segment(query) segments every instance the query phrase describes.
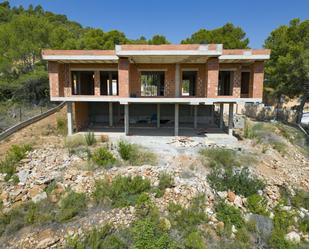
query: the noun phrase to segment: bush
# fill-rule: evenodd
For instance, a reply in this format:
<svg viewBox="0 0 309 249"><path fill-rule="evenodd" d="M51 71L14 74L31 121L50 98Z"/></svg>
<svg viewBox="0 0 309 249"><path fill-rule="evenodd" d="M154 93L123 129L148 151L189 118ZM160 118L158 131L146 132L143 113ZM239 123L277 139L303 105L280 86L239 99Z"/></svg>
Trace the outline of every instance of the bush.
<svg viewBox="0 0 309 249"><path fill-rule="evenodd" d="M59 212L57 216L57 220L62 221L60 222L66 221L81 213L87 206L87 202L86 195L83 193L76 193L72 191L71 191L61 200L60 205Z"/></svg>
<svg viewBox="0 0 309 249"><path fill-rule="evenodd" d="M70 136L65 138L65 147L66 147L70 150L78 147L86 145L86 142L84 136L80 134L76 134L72 136Z"/></svg>
<svg viewBox="0 0 309 249"><path fill-rule="evenodd" d="M136 202L140 195L144 192L149 192L151 189L150 181L148 179L144 179L140 176L130 177L126 177L118 176L110 183L106 180L100 180L96 182L95 187L95 191L93 192L93 196L96 202L103 202L109 200L113 207L124 207L137 204Z"/></svg>
<svg viewBox="0 0 309 249"><path fill-rule="evenodd" d="M307 191L301 190L297 190L295 196L294 195L291 199L291 204L295 207L299 208L302 207L308 210L309 208L309 192Z"/></svg>
<svg viewBox="0 0 309 249"><path fill-rule="evenodd" d="M84 136L86 143L88 146L94 145L96 143L96 139L94 133L92 132L87 132Z"/></svg>
<svg viewBox="0 0 309 249"><path fill-rule="evenodd" d="M275 229L283 231L284 233L288 232L289 227L293 225L294 223L294 219L293 221L294 214L288 211L284 210L281 209L280 206L277 206L274 210L274 218L273 220Z"/></svg>
<svg viewBox="0 0 309 249"><path fill-rule="evenodd" d="M309 231L309 216L304 217L301 221L300 219L299 226L299 230L303 232L303 233L307 233L308 235Z"/></svg>
<svg viewBox="0 0 309 249"><path fill-rule="evenodd" d="M236 157L236 152L230 149L216 148L209 148L207 149L203 149L199 152L202 156L207 157L210 162L210 166L215 167L227 167L240 166L239 162L236 160L237 156Z"/></svg>
<svg viewBox="0 0 309 249"><path fill-rule="evenodd" d="M156 197L159 198L163 196L166 188L170 188L173 187L173 183L174 184L172 176L166 173L161 173L159 176L159 183L158 188L155 189Z"/></svg>
<svg viewBox="0 0 309 249"><path fill-rule="evenodd" d="M235 171L232 169L223 169L217 168L213 169L211 173L207 177L211 187L218 191L226 191L231 190L235 192L236 194L245 196L246 197L257 193L258 190L264 189L265 185L263 181L256 178L252 178L249 172L249 169L245 167L240 170L242 171Z"/></svg>
<svg viewBox="0 0 309 249"><path fill-rule="evenodd" d="M118 151L122 159L128 162L132 165L134 165L138 166L146 164L155 165L157 160L157 158L155 154L135 144L131 144L125 141L120 141L118 144Z"/></svg>
<svg viewBox="0 0 309 249"><path fill-rule="evenodd" d="M233 225L237 228L241 228L243 227L245 223L240 211L240 210L230 205L223 202L219 202L215 207L216 212L216 216L218 220L222 221L226 225Z"/></svg>
<svg viewBox="0 0 309 249"><path fill-rule="evenodd" d="M269 213L266 208L267 204L267 200L264 197L257 194L253 194L247 198L247 206L252 213L261 215L268 216L269 214Z"/></svg>
<svg viewBox="0 0 309 249"><path fill-rule="evenodd" d="M268 242L269 246L273 249L296 249L296 247L290 242L285 239L285 234L283 231L279 230L274 230L272 233Z"/></svg>
<svg viewBox="0 0 309 249"><path fill-rule="evenodd" d="M205 243L202 237L199 232L195 231L187 235L185 242L186 248L191 249L206 249Z"/></svg>
<svg viewBox="0 0 309 249"><path fill-rule="evenodd" d="M204 212L205 208L205 197L204 195L200 195L198 196L192 200L191 204L188 208L184 208L178 204L170 203L168 207L169 215L171 222L172 220L172 225L177 229L185 233L186 234L191 232L192 231L196 230L196 227L201 224L205 223L208 219L206 213Z"/></svg>
<svg viewBox="0 0 309 249"><path fill-rule="evenodd" d="M61 135L66 136L67 134L67 120L63 117L59 116L56 118L57 128L57 132Z"/></svg>
<svg viewBox="0 0 309 249"><path fill-rule="evenodd" d="M125 242L121 239L113 228L109 225L106 225L99 229L94 229L87 233L83 239L77 236L68 238L66 241L66 248L71 249L90 248L119 249L123 249L128 248L128 247Z"/></svg>
<svg viewBox="0 0 309 249"><path fill-rule="evenodd" d="M20 145L12 145L10 149L8 151L3 161L0 162L0 172L6 174L5 180L7 181L11 179L12 176L16 173L16 169L17 163L25 157L28 151L32 150L32 146L28 144L27 144L19 146ZM16 182L16 178L15 176L14 182Z"/></svg>
<svg viewBox="0 0 309 249"><path fill-rule="evenodd" d="M107 148L103 147L102 147L95 150L92 156L92 159L96 164L105 168L109 168L113 166L116 162L116 158L114 156Z"/></svg>

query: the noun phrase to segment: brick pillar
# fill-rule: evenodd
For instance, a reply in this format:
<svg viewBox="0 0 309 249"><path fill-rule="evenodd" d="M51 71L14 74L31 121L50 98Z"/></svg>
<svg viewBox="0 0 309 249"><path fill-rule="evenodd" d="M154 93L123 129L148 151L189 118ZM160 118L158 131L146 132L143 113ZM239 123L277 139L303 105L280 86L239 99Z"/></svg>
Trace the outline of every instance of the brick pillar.
<svg viewBox="0 0 309 249"><path fill-rule="evenodd" d="M255 62L253 65L253 69L252 71L253 73L252 88L250 88L250 96L252 96L254 98L262 98L263 94L263 90L264 72L264 62L262 62L258 61L260 62Z"/></svg>
<svg viewBox="0 0 309 249"><path fill-rule="evenodd" d="M94 78L95 90L94 92L95 96L100 96L100 70L99 72L98 70L94 72Z"/></svg>
<svg viewBox="0 0 309 249"><path fill-rule="evenodd" d="M119 80L119 96L122 97L129 97L129 68L130 64L128 58L119 58L118 68Z"/></svg>
<svg viewBox="0 0 309 249"><path fill-rule="evenodd" d="M63 74L64 84L63 82L64 88L64 96L67 97L72 95L72 86L70 80L70 68L69 64L63 64L63 72L64 76Z"/></svg>
<svg viewBox="0 0 309 249"><path fill-rule="evenodd" d="M241 79L241 71L240 67L237 67L237 70L233 72L233 97L236 98L240 98Z"/></svg>
<svg viewBox="0 0 309 249"><path fill-rule="evenodd" d="M217 95L218 84L219 76L219 62L218 58L209 58L207 62L207 87L204 89L206 90L205 93L206 97L211 98L215 98Z"/></svg>
<svg viewBox="0 0 309 249"><path fill-rule="evenodd" d="M59 73L58 75L59 68L59 64L56 62L50 62L49 60L48 65L49 80L50 86L50 95L51 97L55 97L59 96Z"/></svg>

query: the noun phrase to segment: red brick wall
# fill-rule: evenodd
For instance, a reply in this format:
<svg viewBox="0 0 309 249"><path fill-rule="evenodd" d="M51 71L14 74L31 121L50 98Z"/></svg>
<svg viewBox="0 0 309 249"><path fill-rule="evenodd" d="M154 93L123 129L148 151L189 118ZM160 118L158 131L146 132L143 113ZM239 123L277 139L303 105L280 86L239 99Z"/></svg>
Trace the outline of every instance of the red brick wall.
<svg viewBox="0 0 309 249"><path fill-rule="evenodd" d="M251 92L250 96L251 96L254 98L262 98L263 94L263 90L264 72L264 62L262 62L258 61L260 62L255 62L252 67L253 76L252 83Z"/></svg>
<svg viewBox="0 0 309 249"><path fill-rule="evenodd" d="M88 113L88 103L86 102L74 102L74 116L76 130L79 131L83 129L87 128L89 120Z"/></svg>
<svg viewBox="0 0 309 249"><path fill-rule="evenodd" d="M122 97L129 97L129 75L130 64L128 59L126 58L119 58L118 71L119 90L119 96Z"/></svg>
<svg viewBox="0 0 309 249"><path fill-rule="evenodd" d="M165 70L165 83L164 81L165 87L165 97L175 97L175 64L130 64L130 94L132 94L140 97L141 93L140 71L141 70Z"/></svg>
<svg viewBox="0 0 309 249"><path fill-rule="evenodd" d="M207 62L207 88L205 88L205 96L207 96L209 98L215 98L217 95L218 88L219 70L219 62L218 58L209 58Z"/></svg>

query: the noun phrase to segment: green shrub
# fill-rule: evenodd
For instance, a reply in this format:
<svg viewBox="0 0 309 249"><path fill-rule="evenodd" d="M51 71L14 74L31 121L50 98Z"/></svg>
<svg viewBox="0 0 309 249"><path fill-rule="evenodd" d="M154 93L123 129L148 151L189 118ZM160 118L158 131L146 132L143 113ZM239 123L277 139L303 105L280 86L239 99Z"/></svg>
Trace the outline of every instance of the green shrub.
<svg viewBox="0 0 309 249"><path fill-rule="evenodd" d="M162 197L164 195L165 191L166 188L170 188L173 187L173 183L174 184L172 176L166 173L161 173L159 176L159 183L158 188L154 189L155 194L157 195L154 195L158 198Z"/></svg>
<svg viewBox="0 0 309 249"><path fill-rule="evenodd" d="M61 200L60 205L59 212L57 216L57 220L62 221L60 222L66 221L81 213L82 211L86 209L87 205L87 201L86 196L84 193L78 193L71 191Z"/></svg>
<svg viewBox="0 0 309 249"><path fill-rule="evenodd" d="M67 122L66 118L59 116L56 118L57 128L57 132L61 135L66 136L67 134Z"/></svg>
<svg viewBox="0 0 309 249"><path fill-rule="evenodd" d="M206 148L208 149L203 149L199 151L200 154L208 159L210 163L210 166L215 167L227 167L240 166L239 162L235 159L237 159L236 153L234 150L221 148Z"/></svg>
<svg viewBox="0 0 309 249"><path fill-rule="evenodd" d="M94 133L95 132L87 132L84 136L86 143L88 146L94 145L96 143L96 139Z"/></svg>
<svg viewBox="0 0 309 249"><path fill-rule="evenodd" d="M132 228L133 242L132 248L137 249L176 249L176 245L172 238L169 236L168 232L167 232L160 228L159 224L159 220L154 220L149 218L145 218L143 219L137 220L134 224Z"/></svg>
<svg viewBox="0 0 309 249"><path fill-rule="evenodd" d="M72 237L67 238L66 243L66 248L69 249L75 249L90 248L97 249L101 248L108 249L123 249L128 248L128 247L124 241L119 237L115 230L110 225L106 225L99 229L94 229L87 233L83 239L78 236Z"/></svg>
<svg viewBox="0 0 309 249"><path fill-rule="evenodd" d="M287 232L289 227L293 225L294 223L293 217L295 216L294 213L284 210L281 209L280 206L277 206L274 210L274 218L273 220L274 224L274 228L278 230L284 231L285 233Z"/></svg>
<svg viewBox="0 0 309 249"><path fill-rule="evenodd" d="M128 177L116 176L110 184L107 180L100 180L96 182L95 187L95 191L93 192L93 196L96 202L103 202L109 200L113 207L123 207L133 205L135 205L138 198L144 192L149 192L151 189L150 181L148 179L144 179L140 176Z"/></svg>
<svg viewBox="0 0 309 249"><path fill-rule="evenodd" d="M299 225L300 232L301 230L303 233L307 233L308 235L309 231L309 216L308 216L304 217L304 218L300 220Z"/></svg>
<svg viewBox="0 0 309 249"><path fill-rule="evenodd" d="M238 171L234 171L233 169L215 168L212 171L207 177L211 187L218 191L226 191L231 190L238 194L242 195L246 197L257 193L258 190L264 189L265 185L263 181L257 178L253 178L250 174L249 169L245 167Z"/></svg>
<svg viewBox="0 0 309 249"><path fill-rule="evenodd" d="M95 150L92 156L92 159L96 164L105 168L109 168L113 166L116 162L116 158L114 156L107 148L103 147L102 147Z"/></svg>
<svg viewBox="0 0 309 249"><path fill-rule="evenodd" d="M218 220L222 221L226 225L233 225L237 228L241 228L243 227L245 223L243 218L239 209L223 202L219 202L215 207L216 212L216 216Z"/></svg>
<svg viewBox="0 0 309 249"><path fill-rule="evenodd" d="M191 204L188 208L184 208L178 204L172 203L169 204L168 208L170 220L172 221L172 225L177 229L187 234L188 233L195 230L198 225L205 223L208 219L206 213L204 212L205 208L205 197L204 195L200 195L198 196L192 200Z"/></svg>
<svg viewBox="0 0 309 249"><path fill-rule="evenodd" d="M249 139L253 139L255 136L252 126L251 122L247 119L245 120L244 129L244 137Z"/></svg>
<svg viewBox="0 0 309 249"><path fill-rule="evenodd" d="M199 232L196 231L189 233L185 240L185 242L186 248L191 249L206 249L205 243L203 238L202 237Z"/></svg>
<svg viewBox="0 0 309 249"><path fill-rule="evenodd" d="M272 233L270 237L268 242L269 246L273 249L296 249L292 242L287 241L285 238L285 234L283 231L276 229L272 232Z"/></svg>
<svg viewBox="0 0 309 249"><path fill-rule="evenodd" d="M296 195L291 198L291 204L295 207L299 208L302 207L306 209L309 209L309 192L307 191L301 190L297 190L295 194Z"/></svg>
<svg viewBox="0 0 309 249"><path fill-rule="evenodd" d="M257 194L253 194L247 198L247 206L252 213L261 215L268 216L269 214L269 213L266 208L267 204L267 200L264 197Z"/></svg>
<svg viewBox="0 0 309 249"><path fill-rule="evenodd" d="M8 151L3 161L0 162L0 172L6 174L5 179L6 181L10 180L12 176L16 173L16 167L19 161L23 159L30 150L32 150L32 146L28 144L27 144L19 146L20 145L12 145L10 149ZM12 181L16 182L16 176L14 180Z"/></svg>
<svg viewBox="0 0 309 249"><path fill-rule="evenodd" d="M125 141L120 141L118 144L118 151L122 159L128 162L132 165L134 165L138 166L146 164L155 165L157 161L157 158L155 154L135 144L131 144Z"/></svg>

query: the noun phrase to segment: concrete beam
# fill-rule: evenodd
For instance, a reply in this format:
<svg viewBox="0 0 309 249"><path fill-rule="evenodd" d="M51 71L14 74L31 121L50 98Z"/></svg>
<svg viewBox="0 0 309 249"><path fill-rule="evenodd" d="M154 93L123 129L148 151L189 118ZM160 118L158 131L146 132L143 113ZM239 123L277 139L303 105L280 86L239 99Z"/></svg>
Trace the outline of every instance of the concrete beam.
<svg viewBox="0 0 309 249"><path fill-rule="evenodd" d="M177 136L178 136L179 132L179 104L175 104L175 116L174 121L175 125L174 130L174 135Z"/></svg>
<svg viewBox="0 0 309 249"><path fill-rule="evenodd" d="M67 102L67 122L68 134L70 137L73 133L73 113L72 102Z"/></svg>
<svg viewBox="0 0 309 249"><path fill-rule="evenodd" d="M129 105L127 104L125 105L124 106L124 112L125 110L124 117L125 135L129 135Z"/></svg>
<svg viewBox="0 0 309 249"><path fill-rule="evenodd" d="M113 125L113 103L111 102L109 102L109 126L112 127Z"/></svg>
<svg viewBox="0 0 309 249"><path fill-rule="evenodd" d="M229 106L229 111L228 126L228 133L229 135L233 135L233 108L234 104L232 103L230 103Z"/></svg>
<svg viewBox="0 0 309 249"><path fill-rule="evenodd" d="M157 104L157 128L160 128L160 104Z"/></svg>

